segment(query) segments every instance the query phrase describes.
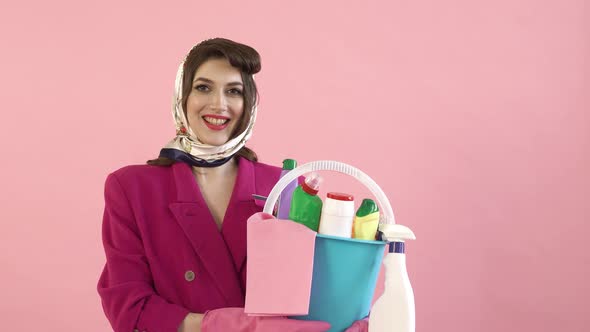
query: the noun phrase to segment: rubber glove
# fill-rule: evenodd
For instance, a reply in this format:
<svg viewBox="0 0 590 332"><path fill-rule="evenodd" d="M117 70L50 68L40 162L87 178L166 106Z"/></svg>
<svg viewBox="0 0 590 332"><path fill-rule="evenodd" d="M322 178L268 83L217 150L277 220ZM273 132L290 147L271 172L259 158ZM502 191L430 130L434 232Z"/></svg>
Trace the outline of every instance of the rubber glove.
<svg viewBox="0 0 590 332"><path fill-rule="evenodd" d="M368 332L368 320L369 322L368 316L367 318L363 318L365 319L355 321L350 327L345 330L345 332Z"/></svg>
<svg viewBox="0 0 590 332"><path fill-rule="evenodd" d="M326 331L330 328L330 324L326 322L316 321L307 321L291 319L280 316L267 316L269 317L251 316L245 314L243 308L222 308L206 312L201 323L201 331L204 332L265 332L322 332Z"/></svg>

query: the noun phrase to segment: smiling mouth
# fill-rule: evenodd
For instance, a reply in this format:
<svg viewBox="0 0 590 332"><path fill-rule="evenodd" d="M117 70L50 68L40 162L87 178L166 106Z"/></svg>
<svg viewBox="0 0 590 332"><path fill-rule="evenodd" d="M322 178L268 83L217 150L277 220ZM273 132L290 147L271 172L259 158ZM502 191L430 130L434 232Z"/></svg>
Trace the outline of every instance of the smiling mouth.
<svg viewBox="0 0 590 332"><path fill-rule="evenodd" d="M211 124L215 126L222 126L226 124L231 120L227 118L219 118L208 116L203 116L203 120L207 123Z"/></svg>

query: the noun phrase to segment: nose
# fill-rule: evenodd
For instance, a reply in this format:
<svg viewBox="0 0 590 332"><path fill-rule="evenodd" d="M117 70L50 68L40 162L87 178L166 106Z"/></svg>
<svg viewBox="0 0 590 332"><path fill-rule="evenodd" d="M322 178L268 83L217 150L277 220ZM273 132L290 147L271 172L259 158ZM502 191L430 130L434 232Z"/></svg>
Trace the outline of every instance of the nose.
<svg viewBox="0 0 590 332"><path fill-rule="evenodd" d="M222 111L226 109L227 107L227 101L226 97L223 92L224 91L217 91L217 92L210 94L210 99L209 104L210 108L216 111Z"/></svg>

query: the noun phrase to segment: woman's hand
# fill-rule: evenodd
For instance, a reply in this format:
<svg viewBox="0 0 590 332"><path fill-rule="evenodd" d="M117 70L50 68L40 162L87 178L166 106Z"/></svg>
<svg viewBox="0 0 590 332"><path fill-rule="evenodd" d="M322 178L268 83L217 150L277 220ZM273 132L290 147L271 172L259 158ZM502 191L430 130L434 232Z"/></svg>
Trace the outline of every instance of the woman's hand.
<svg viewBox="0 0 590 332"><path fill-rule="evenodd" d="M190 313L185 317L185 318L179 327L178 332L201 332L201 323L203 319L204 314Z"/></svg>
<svg viewBox="0 0 590 332"><path fill-rule="evenodd" d="M261 317L249 316L243 312L243 308L223 308L207 312L208 317L204 319L205 315L201 314L191 313L187 315L178 330L178 332L207 332L226 331L249 332L257 332L274 331L274 329L279 329L283 332L289 332L293 331L304 332L304 331L315 332L325 331L330 328L329 324L325 322L292 320L284 317ZM355 321L345 332L368 332L368 317L364 319ZM206 325L201 328L202 324Z"/></svg>

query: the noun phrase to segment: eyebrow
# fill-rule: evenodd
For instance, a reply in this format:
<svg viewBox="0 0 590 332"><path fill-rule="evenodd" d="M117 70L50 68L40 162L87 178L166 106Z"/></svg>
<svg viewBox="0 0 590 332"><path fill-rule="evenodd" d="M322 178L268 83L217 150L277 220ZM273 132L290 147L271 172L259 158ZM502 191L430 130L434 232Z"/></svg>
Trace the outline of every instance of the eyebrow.
<svg viewBox="0 0 590 332"><path fill-rule="evenodd" d="M192 82L194 83L198 81L203 81L210 84L214 84L215 82L209 79L202 77L198 77ZM243 83L238 81L234 81L236 82L230 82L226 85L231 86L243 86Z"/></svg>

